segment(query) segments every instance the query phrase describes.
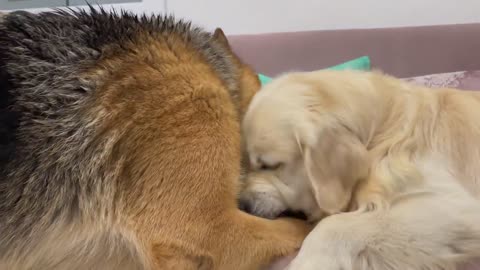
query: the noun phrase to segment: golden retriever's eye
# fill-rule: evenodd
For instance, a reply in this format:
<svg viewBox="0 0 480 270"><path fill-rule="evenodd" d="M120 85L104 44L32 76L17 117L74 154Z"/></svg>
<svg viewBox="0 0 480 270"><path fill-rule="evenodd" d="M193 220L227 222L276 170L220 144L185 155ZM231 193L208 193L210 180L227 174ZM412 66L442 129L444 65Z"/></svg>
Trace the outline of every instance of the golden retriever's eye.
<svg viewBox="0 0 480 270"><path fill-rule="evenodd" d="M270 164L263 162L261 162L261 164L260 169L263 170L274 170L279 168L282 164L281 162L276 163L274 164Z"/></svg>

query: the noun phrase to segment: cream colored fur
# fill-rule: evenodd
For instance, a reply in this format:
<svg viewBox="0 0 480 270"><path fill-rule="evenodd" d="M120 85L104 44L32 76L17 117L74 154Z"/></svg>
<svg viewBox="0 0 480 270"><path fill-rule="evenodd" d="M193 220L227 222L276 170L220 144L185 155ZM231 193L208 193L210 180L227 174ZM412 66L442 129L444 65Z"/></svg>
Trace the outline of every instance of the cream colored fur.
<svg viewBox="0 0 480 270"><path fill-rule="evenodd" d="M308 237L290 269L308 270L367 269L451 269L480 255L480 93L450 89L430 89L417 86L376 72L334 71L320 71L307 73L293 73L282 76L265 87L255 96L244 118L243 129L250 161L255 171L247 178L241 200L256 214L272 218L287 209L304 211L312 222L325 217Z"/></svg>

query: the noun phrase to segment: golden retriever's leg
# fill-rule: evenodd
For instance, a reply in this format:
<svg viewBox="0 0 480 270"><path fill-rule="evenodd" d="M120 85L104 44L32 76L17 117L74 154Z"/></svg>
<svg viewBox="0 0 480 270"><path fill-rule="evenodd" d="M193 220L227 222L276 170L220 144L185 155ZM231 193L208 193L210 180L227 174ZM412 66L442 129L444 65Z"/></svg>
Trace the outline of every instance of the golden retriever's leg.
<svg viewBox="0 0 480 270"><path fill-rule="evenodd" d="M354 212L330 216L319 223L305 241L297 257L290 266L292 270L335 270L339 269L352 270L389 270L408 269L453 270L458 264L480 256L480 208L477 203L464 197L444 196L426 192L418 192L403 196L394 201L390 209L370 212Z"/></svg>

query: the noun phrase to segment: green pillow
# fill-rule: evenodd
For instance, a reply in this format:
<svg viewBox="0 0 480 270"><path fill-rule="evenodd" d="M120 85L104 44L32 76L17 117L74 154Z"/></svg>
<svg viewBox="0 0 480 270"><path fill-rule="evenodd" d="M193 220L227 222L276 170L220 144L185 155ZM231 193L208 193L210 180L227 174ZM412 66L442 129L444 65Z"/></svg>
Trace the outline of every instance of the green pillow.
<svg viewBox="0 0 480 270"><path fill-rule="evenodd" d="M363 56L358 58L357 58L338 65L331 67L330 67L326 69L335 70L360 70L367 71L371 69L371 65L370 58L367 56ZM273 80L269 77L262 74L258 74L258 76L260 80L262 85L263 85Z"/></svg>

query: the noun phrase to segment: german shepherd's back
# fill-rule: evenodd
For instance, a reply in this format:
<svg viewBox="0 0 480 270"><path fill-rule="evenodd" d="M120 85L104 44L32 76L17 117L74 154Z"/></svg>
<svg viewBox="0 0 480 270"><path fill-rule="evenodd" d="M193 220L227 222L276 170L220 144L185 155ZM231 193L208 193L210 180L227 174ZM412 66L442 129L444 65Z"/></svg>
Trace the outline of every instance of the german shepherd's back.
<svg viewBox="0 0 480 270"><path fill-rule="evenodd" d="M236 209L237 182L240 162L239 113L258 87L254 74L232 54L224 37L214 36L185 22L162 16L140 17L127 13L116 14L92 9L88 11L63 11L35 14L16 12L3 16L0 26L0 269L226 269L252 269L299 247L307 229L301 224L290 220L268 221L246 215Z"/></svg>

